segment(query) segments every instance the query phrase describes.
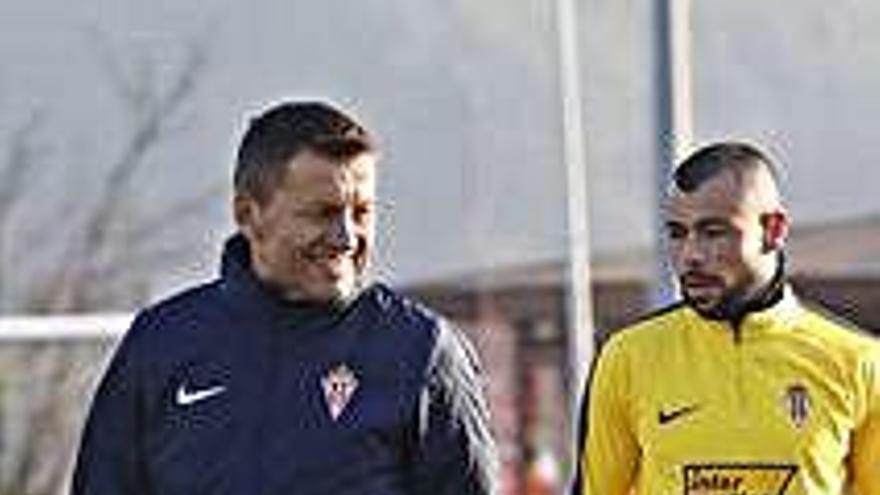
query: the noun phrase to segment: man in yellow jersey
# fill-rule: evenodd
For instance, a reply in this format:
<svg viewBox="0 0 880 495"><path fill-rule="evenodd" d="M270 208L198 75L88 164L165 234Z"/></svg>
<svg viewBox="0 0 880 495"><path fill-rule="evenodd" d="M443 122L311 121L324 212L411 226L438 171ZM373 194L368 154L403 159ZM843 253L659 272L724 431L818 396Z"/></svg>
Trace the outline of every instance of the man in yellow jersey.
<svg viewBox="0 0 880 495"><path fill-rule="evenodd" d="M664 208L669 254L684 300L614 334L598 356L583 410L579 465L572 493L579 495L880 495L880 342L803 306L787 284L783 248L790 221L777 188L777 175L769 158L753 145L725 141L696 151L676 169Z"/></svg>

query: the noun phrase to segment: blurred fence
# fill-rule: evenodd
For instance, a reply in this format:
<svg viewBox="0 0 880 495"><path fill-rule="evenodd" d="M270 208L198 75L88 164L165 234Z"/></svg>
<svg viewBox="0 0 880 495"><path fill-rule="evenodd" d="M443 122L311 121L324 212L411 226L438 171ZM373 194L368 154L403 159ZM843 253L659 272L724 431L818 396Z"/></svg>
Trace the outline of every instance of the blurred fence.
<svg viewBox="0 0 880 495"><path fill-rule="evenodd" d="M128 324L130 317L123 315L91 315L83 316L0 317L0 495L57 495L66 492L80 431L93 388L115 342L115 338Z"/></svg>

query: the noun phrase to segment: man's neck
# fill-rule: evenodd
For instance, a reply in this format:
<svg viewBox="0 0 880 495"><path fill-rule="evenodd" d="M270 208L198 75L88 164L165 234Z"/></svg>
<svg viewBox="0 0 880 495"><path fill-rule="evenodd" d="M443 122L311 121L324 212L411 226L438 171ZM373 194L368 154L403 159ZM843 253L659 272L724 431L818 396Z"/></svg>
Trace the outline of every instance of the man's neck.
<svg viewBox="0 0 880 495"><path fill-rule="evenodd" d="M740 294L735 294L727 298L710 314L703 314L704 317L715 320L730 322L737 329L748 314L766 309L776 304L783 296L786 279L785 258L784 253L780 252L777 258L776 267L773 275L753 289Z"/></svg>

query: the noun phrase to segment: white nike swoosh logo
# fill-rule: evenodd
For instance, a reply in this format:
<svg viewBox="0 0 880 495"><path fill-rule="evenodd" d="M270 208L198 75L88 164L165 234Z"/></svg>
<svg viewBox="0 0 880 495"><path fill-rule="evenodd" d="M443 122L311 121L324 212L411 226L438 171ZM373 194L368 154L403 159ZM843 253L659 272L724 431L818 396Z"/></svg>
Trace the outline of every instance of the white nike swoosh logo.
<svg viewBox="0 0 880 495"><path fill-rule="evenodd" d="M216 386L209 388L200 390L188 391L185 384L181 384L176 393L176 403L181 406L187 406L201 401L225 392L226 388L225 386Z"/></svg>

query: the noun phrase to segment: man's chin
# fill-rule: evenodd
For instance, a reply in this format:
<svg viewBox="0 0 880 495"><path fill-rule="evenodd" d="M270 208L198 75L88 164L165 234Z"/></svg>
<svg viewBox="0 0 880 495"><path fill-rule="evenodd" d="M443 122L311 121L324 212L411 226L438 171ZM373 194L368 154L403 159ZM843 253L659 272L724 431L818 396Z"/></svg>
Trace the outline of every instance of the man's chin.
<svg viewBox="0 0 880 495"><path fill-rule="evenodd" d="M347 281L334 283L329 281L324 284L313 284L305 287L301 285L294 289L280 291L283 298L291 302L300 303L323 304L334 304L351 300L357 294L357 284Z"/></svg>
<svg viewBox="0 0 880 495"><path fill-rule="evenodd" d="M723 312L721 309L721 305L718 299L706 296L700 296L684 294L684 301L698 313L703 316L710 319L723 319Z"/></svg>
<svg viewBox="0 0 880 495"><path fill-rule="evenodd" d="M356 280L341 280L334 283L330 283L323 287L317 288L313 291L313 296L316 301L327 303L337 303L349 301L355 297L358 291L358 284Z"/></svg>

